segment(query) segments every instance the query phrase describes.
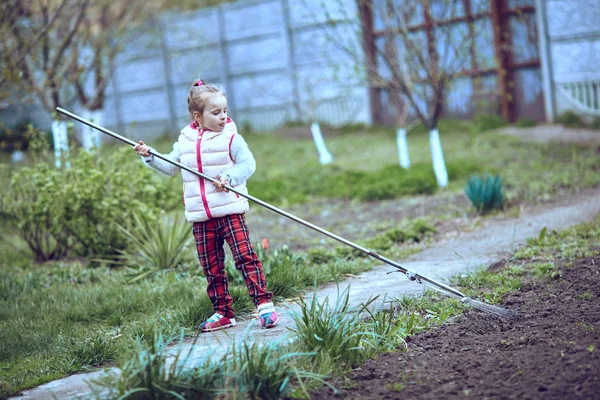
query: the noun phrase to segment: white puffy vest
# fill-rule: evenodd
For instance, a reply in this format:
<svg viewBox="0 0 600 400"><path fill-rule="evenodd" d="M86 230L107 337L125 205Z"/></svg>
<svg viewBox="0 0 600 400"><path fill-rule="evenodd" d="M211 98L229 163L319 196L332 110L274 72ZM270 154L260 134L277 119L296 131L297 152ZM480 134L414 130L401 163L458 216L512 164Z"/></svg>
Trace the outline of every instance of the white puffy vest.
<svg viewBox="0 0 600 400"><path fill-rule="evenodd" d="M213 178L233 167L234 163L230 154L230 148L233 138L237 133L237 129L232 120L228 119L223 132L204 131L191 124L182 129L178 141L181 163L186 166ZM190 222L202 222L210 219L232 214L241 214L249 211L249 204L247 199L232 192L217 191L212 182L203 179L185 170L181 170L183 181L183 195L186 219ZM234 188L247 195L245 182Z"/></svg>

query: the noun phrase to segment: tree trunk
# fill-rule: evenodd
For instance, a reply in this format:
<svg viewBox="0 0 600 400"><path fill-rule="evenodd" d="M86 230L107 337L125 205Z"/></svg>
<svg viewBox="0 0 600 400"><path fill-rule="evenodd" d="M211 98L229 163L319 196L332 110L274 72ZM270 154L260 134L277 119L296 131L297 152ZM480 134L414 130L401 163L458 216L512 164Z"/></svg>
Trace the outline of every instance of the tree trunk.
<svg viewBox="0 0 600 400"><path fill-rule="evenodd" d="M448 176L444 159L439 133L437 129L431 129L430 132L430 145L432 157L433 166L438 186L442 187L446 187L448 183Z"/></svg>
<svg viewBox="0 0 600 400"><path fill-rule="evenodd" d="M325 143L322 136L320 127L319 123L315 121L311 125L311 132L316 146L319 153L320 164L325 165L330 163L333 161L333 157L326 147Z"/></svg>
<svg viewBox="0 0 600 400"><path fill-rule="evenodd" d="M81 132L81 137L82 147L87 151L92 151L101 147L102 138L102 134L97 130L93 128L83 124ZM88 120L98 125L102 125L103 121L103 110L91 110L83 109L81 112L83 118Z"/></svg>
<svg viewBox="0 0 600 400"><path fill-rule="evenodd" d="M406 129L402 128L397 128L397 144L400 164L402 168L407 169L410 167L410 161L408 149L407 138L406 139L407 134Z"/></svg>
<svg viewBox="0 0 600 400"><path fill-rule="evenodd" d="M66 121L58 120L53 121L51 126L52 130L54 144L55 162L55 168L61 168L63 159L65 162L65 166L70 168L70 164L68 160L69 156L69 149L67 129L67 125Z"/></svg>

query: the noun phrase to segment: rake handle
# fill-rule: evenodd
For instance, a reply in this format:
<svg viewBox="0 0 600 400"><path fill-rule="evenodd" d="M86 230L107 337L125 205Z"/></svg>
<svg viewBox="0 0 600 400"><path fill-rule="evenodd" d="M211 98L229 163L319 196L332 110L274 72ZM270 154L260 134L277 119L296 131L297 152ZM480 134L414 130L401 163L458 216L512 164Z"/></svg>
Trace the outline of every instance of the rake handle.
<svg viewBox="0 0 600 400"><path fill-rule="evenodd" d="M229 185L225 185L226 189L290 219L340 242L364 253L371 257L383 262L396 268L407 276L410 280L419 282L424 281L448 291L460 297L464 298L468 296L451 287L404 268L400 264L377 253L309 222L255 197L237 190ZM100 131L131 146L136 146L138 143L101 126L84 119L64 109L57 107L57 111L88 126ZM154 151L150 151L151 154L160 159L176 166L199 177L214 183L219 181L215 179L168 158L161 154Z"/></svg>

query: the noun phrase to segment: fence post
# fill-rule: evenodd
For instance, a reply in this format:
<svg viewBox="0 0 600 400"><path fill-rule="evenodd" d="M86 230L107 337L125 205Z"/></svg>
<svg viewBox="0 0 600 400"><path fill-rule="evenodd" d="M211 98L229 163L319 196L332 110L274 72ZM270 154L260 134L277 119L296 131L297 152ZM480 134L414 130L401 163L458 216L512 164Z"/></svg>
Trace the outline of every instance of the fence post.
<svg viewBox="0 0 600 400"><path fill-rule="evenodd" d="M555 98L555 89L552 83L553 74L552 67L550 42L548 35L548 20L546 10L545 0L536 0L536 17L537 21L540 58L540 66L542 77L544 97L544 103L546 116L546 120L551 122L554 120L556 107Z"/></svg>
<svg viewBox="0 0 600 400"><path fill-rule="evenodd" d="M118 82L117 73L118 68L114 68L111 78L112 91L113 101L115 109L116 121L118 131L122 134L125 135L124 125L122 113L121 96L120 90Z"/></svg>
<svg viewBox="0 0 600 400"><path fill-rule="evenodd" d="M368 65L370 65L372 69L377 70L377 61L375 45L375 40L373 24L373 4L372 0L363 0L359 2L359 10L363 35L363 45ZM369 90L370 106L371 120L372 124L379 124L383 123L383 117L380 112L381 108L380 99L380 89L374 87L370 77L371 73L367 69L367 82Z"/></svg>
<svg viewBox="0 0 600 400"><path fill-rule="evenodd" d="M506 0L490 0L490 9L494 40L494 47L497 64L497 85L500 98L501 113L503 118L508 122L512 122L514 117L514 80L511 62L511 58L510 45L511 45L510 32L511 28L506 14L507 6Z"/></svg>
<svg viewBox="0 0 600 400"><path fill-rule="evenodd" d="M162 58L164 75L165 89L167 96L169 115L169 129L177 132L177 116L175 108L175 104L171 80L171 70L170 61L171 57L166 38L166 28L164 25L164 20L159 17L160 32L160 50Z"/></svg>
<svg viewBox="0 0 600 400"><path fill-rule="evenodd" d="M295 54L295 50L293 34L293 29L291 25L291 17L290 4L289 0L281 0L281 5L283 9L283 18L285 33L286 33L288 53L288 64L289 78L292 86L293 106L296 112L296 119L300 121L302 118L302 114L299 102L298 78L297 74Z"/></svg>
<svg viewBox="0 0 600 400"><path fill-rule="evenodd" d="M226 37L225 14L225 10L224 5L220 5L217 7L218 19L219 41L219 49L220 49L223 62L221 69L222 73L223 85L227 90L228 94L227 97L228 103L228 107L235 112L236 111L235 96L235 89L230 84L230 66L228 50L228 42Z"/></svg>

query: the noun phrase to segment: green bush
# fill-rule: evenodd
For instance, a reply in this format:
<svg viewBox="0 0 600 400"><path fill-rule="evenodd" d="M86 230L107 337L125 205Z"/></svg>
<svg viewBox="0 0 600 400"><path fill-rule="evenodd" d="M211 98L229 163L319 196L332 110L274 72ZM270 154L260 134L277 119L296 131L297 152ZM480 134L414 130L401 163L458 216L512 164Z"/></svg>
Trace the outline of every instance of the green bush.
<svg viewBox="0 0 600 400"><path fill-rule="evenodd" d="M600 117L595 117L590 124L590 128L595 129L600 129Z"/></svg>
<svg viewBox="0 0 600 400"><path fill-rule="evenodd" d="M18 150L26 151L29 147L30 141L36 133L42 134L49 138L50 134L47 132L37 131L29 121L22 121L13 127L4 126L0 121L0 151L12 152Z"/></svg>
<svg viewBox="0 0 600 400"><path fill-rule="evenodd" d="M476 176L472 176L467 182L465 193L479 213L486 213L498 209L502 209L503 205L502 180L500 176L490 176L486 174L483 178Z"/></svg>
<svg viewBox="0 0 600 400"><path fill-rule="evenodd" d="M556 122L565 126L566 127L571 127L576 128L581 127L585 127L585 124L582 118L578 114L574 112L569 110L564 112L558 116L555 121Z"/></svg>
<svg viewBox="0 0 600 400"><path fill-rule="evenodd" d="M7 187L0 196L0 213L15 230L27 243L33 252L37 261L55 260L69 255L84 256L112 255L125 248L127 243L126 236L118 224L126 226L131 223L134 211L143 214L145 219L156 220L161 209L166 210L174 208L181 201L172 186L174 180L161 179L158 174L142 165L129 148L122 148L105 157L84 152L76 153L70 160L71 168L56 169L50 161L41 160L34 166L23 167L14 172Z"/></svg>
<svg viewBox="0 0 600 400"><path fill-rule="evenodd" d="M536 121L528 118L522 118L518 119L515 125L522 128L531 127L536 125Z"/></svg>
<svg viewBox="0 0 600 400"><path fill-rule="evenodd" d="M499 128L507 124L506 123L503 118L497 115L493 114L481 114L475 116L472 121L471 130L471 134L478 134L487 131Z"/></svg>

